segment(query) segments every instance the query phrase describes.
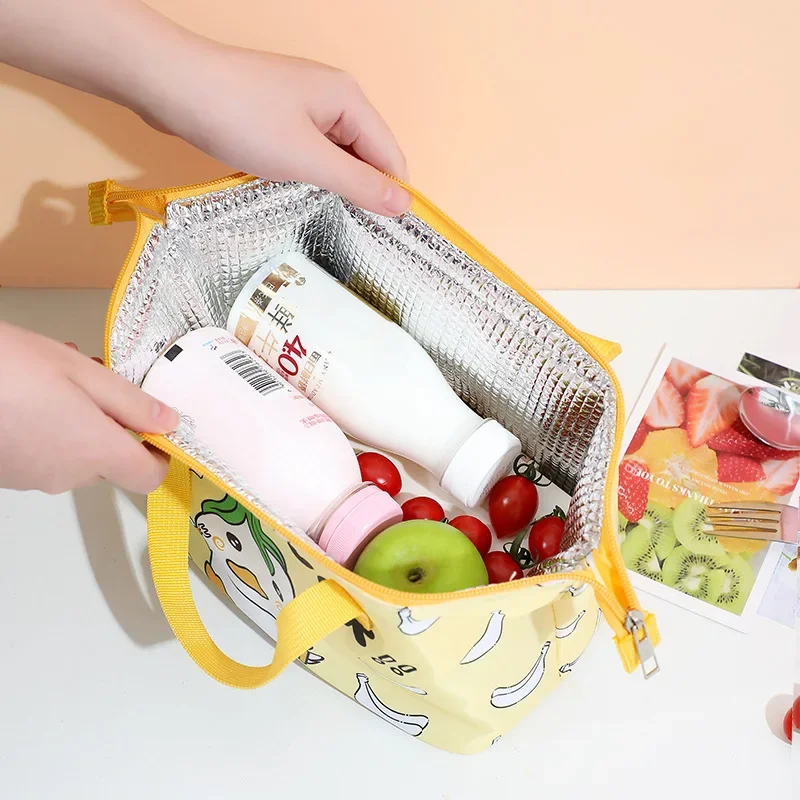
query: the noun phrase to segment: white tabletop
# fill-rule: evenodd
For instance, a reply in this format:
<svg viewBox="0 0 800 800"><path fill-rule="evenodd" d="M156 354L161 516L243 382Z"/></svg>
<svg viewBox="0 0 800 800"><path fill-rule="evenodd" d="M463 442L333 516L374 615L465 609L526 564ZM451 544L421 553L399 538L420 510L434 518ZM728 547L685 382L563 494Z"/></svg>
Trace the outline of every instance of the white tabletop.
<svg viewBox="0 0 800 800"><path fill-rule="evenodd" d="M134 798L341 797L393 799L582 796L593 787L620 800L673 800L677 797L789 797L791 749L774 735L792 694L794 638L792 630L759 616L749 635L740 633L645 595L643 604L657 614L664 641L658 652L663 671L651 681L623 673L607 627L601 626L578 671L489 752L473 757L452 756L417 742L388 727L302 669L293 665L273 684L253 693L226 689L201 673L178 646L159 610L148 575L143 498L129 497L105 485L56 497L0 491L0 687L0 796L11 798ZM547 299L585 330L621 342L625 350L616 365L630 408L666 338L684 351L735 364L746 349L796 367L800 292L786 291L546 292ZM107 293L0 290L0 319L22 324L99 354ZM195 591L200 612L220 644L233 655L252 662L270 660L272 648L197 579Z"/></svg>

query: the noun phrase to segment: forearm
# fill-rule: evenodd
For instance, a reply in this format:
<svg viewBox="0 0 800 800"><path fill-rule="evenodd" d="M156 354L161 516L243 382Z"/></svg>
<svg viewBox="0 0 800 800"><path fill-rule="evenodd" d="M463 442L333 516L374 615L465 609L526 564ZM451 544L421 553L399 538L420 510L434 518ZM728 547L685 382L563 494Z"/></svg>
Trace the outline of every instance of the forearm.
<svg viewBox="0 0 800 800"><path fill-rule="evenodd" d="M188 69L203 41L138 0L0 0L0 61L22 69L128 106L138 113L150 115L164 103L168 85L179 80L181 69ZM162 62L168 58L169 68Z"/></svg>
<svg viewBox="0 0 800 800"><path fill-rule="evenodd" d="M0 0L0 61L125 105L159 130L171 132L235 169L275 180L303 181L327 188L378 214L399 215L409 208L410 195L380 172L407 178L405 159L389 128L350 76L325 64L221 44L185 30L138 0Z"/></svg>

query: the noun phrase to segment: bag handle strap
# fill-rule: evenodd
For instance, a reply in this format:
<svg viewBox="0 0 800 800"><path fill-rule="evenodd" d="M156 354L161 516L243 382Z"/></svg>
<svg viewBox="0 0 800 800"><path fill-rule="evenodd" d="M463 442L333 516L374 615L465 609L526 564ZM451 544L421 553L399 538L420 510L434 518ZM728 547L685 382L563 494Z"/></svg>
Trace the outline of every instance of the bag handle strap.
<svg viewBox="0 0 800 800"><path fill-rule="evenodd" d="M216 680L234 688L252 689L262 686L275 678L290 664L331 633L357 617L367 630L372 627L360 606L340 585L331 580L321 581L305 590L283 607L277 618L277 642L272 662L265 666L254 667L242 664L226 655L214 642L204 625L195 606L189 582L188 559L191 485L189 468L172 458L166 479L158 489L149 495L147 509L148 543L153 579L160 602L169 623L178 640L195 663Z"/></svg>

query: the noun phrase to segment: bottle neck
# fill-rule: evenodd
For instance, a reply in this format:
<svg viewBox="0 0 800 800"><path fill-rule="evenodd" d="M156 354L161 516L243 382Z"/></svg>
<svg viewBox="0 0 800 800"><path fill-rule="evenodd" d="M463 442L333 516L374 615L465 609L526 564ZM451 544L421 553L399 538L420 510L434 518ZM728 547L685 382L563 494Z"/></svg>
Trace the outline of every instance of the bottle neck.
<svg viewBox="0 0 800 800"><path fill-rule="evenodd" d="M321 535L332 516L339 507L350 498L370 484L363 482L349 488L342 493L331 503L326 508L306 533L315 543L319 543Z"/></svg>

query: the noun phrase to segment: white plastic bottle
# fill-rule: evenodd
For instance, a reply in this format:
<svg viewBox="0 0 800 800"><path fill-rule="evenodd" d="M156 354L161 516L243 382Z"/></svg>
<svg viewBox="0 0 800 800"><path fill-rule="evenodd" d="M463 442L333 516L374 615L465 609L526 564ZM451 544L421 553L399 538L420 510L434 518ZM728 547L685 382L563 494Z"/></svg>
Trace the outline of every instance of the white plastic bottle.
<svg viewBox="0 0 800 800"><path fill-rule="evenodd" d="M283 518L302 529L339 564L351 565L365 545L382 530L402 520L402 510L390 496L372 484L363 484L355 453L341 430L328 416L300 394L229 333L221 329L203 328L186 334L166 348L148 372L141 388L179 411L193 427L196 439L236 472L259 499Z"/></svg>
<svg viewBox="0 0 800 800"><path fill-rule="evenodd" d="M431 358L406 332L376 311L304 255L292 252L274 257L253 275L234 302L227 324L228 329L338 423L346 433L368 445L408 458L435 474L441 486L469 508L478 505L498 478L507 473L521 448L519 440L494 420L485 420L468 408L454 393Z"/></svg>

